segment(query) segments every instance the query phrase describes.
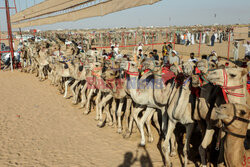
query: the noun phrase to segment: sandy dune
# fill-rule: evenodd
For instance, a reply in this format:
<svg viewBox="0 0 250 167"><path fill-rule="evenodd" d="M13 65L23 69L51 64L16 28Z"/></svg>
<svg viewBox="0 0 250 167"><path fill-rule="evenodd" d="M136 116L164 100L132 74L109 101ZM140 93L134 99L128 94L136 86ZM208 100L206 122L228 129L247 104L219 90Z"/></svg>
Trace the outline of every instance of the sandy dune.
<svg viewBox="0 0 250 167"><path fill-rule="evenodd" d="M162 166L162 159L157 146L157 137L154 143L147 145L145 150L137 147L140 140L139 133L133 134L131 138L127 140L123 139L122 136L116 133L114 128L109 127L105 127L101 129L97 127L93 112L87 116L82 115L83 109L79 109L79 106L71 106L71 100L65 100L54 87L50 86L48 80L42 83L37 80L34 75L19 73L21 72L0 72L0 164L1 167L9 166L34 167L46 166L51 167L88 167L92 166L109 167L121 166L126 158L126 163L124 166L152 166ZM138 149L138 159L131 165L129 162L135 158ZM176 156L176 166L179 162ZM145 154L147 149L149 155Z"/></svg>

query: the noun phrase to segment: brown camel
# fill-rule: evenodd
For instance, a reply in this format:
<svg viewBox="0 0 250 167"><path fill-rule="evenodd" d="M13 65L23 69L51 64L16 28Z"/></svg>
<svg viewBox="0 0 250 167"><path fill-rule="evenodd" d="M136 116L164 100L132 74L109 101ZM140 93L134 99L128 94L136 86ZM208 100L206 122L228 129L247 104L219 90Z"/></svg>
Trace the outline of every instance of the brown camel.
<svg viewBox="0 0 250 167"><path fill-rule="evenodd" d="M246 135L248 125L250 122L250 110L249 106L240 104L234 104L231 103L227 104L222 104L220 107L216 108L214 114L213 112L211 118L215 119L219 119L222 121L222 125L221 129L225 132L224 149L224 157L226 164L228 167L232 167L247 166L247 164L249 164L248 160L250 155L250 150L245 150L244 146L244 142Z"/></svg>

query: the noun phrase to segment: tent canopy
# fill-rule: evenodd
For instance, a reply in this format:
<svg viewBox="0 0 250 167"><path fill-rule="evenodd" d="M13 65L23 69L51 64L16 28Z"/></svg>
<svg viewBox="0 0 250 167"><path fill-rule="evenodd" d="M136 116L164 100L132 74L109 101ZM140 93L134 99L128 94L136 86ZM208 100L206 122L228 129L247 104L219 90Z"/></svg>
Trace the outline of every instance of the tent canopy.
<svg viewBox="0 0 250 167"><path fill-rule="evenodd" d="M162 1L160 0L109 0L104 2L103 2L78 10L62 14L54 16L47 17L45 18L41 18L24 22L13 24L12 23L13 28L19 28L35 26L57 23L57 22L76 21L82 19L99 16L103 16L108 14L127 9L144 5L151 5L157 2ZM49 1L51 0L46 0Z"/></svg>

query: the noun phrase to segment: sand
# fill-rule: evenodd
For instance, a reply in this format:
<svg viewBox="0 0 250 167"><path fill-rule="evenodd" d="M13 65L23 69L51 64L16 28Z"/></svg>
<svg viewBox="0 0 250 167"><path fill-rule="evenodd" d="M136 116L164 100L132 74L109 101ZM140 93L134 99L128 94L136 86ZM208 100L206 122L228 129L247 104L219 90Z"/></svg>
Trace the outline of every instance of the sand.
<svg viewBox="0 0 250 167"><path fill-rule="evenodd" d="M97 127L97 122L94 120L95 114L94 112L86 116L82 114L83 110L76 106L71 105L71 99L65 99L60 95L55 87L49 85L49 81L39 82L35 76L30 74L26 74L16 71L12 72L8 71L6 72L0 71L0 163L0 167L18 166L25 167L79 167L89 167L93 166L108 167L115 167L123 164L125 155L127 156L126 161L129 164L123 166L130 166L128 160L131 154L131 159L135 158L136 152L138 149L138 158L132 166L142 166L141 162L151 164L149 158L154 166L162 166L162 159L157 145L158 136L154 128L154 133L155 139L154 143L148 143L145 149L137 147L140 140L140 136L138 132L133 134L130 139L123 139L122 135L115 132L116 128L107 127L101 128ZM178 157L174 157L174 162L175 166L181 166ZM146 153L147 149L148 155Z"/></svg>

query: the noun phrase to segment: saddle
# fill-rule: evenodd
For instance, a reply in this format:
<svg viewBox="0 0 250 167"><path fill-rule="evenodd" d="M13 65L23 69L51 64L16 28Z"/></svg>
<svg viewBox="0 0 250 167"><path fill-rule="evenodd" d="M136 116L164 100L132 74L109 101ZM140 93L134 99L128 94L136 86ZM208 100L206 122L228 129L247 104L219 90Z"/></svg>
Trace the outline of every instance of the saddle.
<svg viewBox="0 0 250 167"><path fill-rule="evenodd" d="M177 76L173 73L175 72L170 71L167 67L163 67L162 70L162 74L163 72L162 76L162 80L165 84L170 80L176 77Z"/></svg>

